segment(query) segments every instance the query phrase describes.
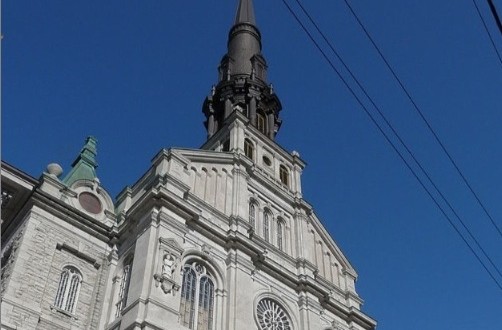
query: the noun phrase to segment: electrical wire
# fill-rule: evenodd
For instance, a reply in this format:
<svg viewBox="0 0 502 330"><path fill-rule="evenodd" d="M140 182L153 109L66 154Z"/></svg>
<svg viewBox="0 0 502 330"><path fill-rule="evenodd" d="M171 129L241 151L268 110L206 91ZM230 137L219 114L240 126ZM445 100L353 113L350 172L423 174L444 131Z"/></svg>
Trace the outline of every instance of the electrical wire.
<svg viewBox="0 0 502 330"><path fill-rule="evenodd" d="M363 110L384 137L385 139L403 162L431 199L455 231L461 238L478 261L495 283L502 292L502 286L485 264L478 254L457 227L449 216L411 166L403 155L389 137L367 108L335 66L331 60L317 42L313 36L286 1L287 0L281 0L291 14L302 28L314 45L322 55L334 72L335 72Z"/></svg>
<svg viewBox="0 0 502 330"><path fill-rule="evenodd" d="M393 76L413 106L413 107L425 124L459 175L464 183L475 198L478 204L482 209L501 238L502 238L502 231L495 221L486 207L477 194L465 175L451 155L442 141L425 116L423 112L415 101L406 87L386 58L374 40L369 33L367 29L347 0L343 0L360 26ZM500 54L497 53L500 60Z"/></svg>
<svg viewBox="0 0 502 330"><path fill-rule="evenodd" d="M332 43L323 32L308 11L303 5L300 0L295 0L298 5L323 39L350 75L360 89L376 110L380 116L391 130L394 135L405 149L433 187L455 216L469 236L475 243L478 248L496 271L502 279L502 273L500 270L487 253L486 251L475 237L449 201L432 179L430 175L422 165L394 127L387 118L380 108L374 101L372 97L368 93L340 55Z"/></svg>
<svg viewBox="0 0 502 330"><path fill-rule="evenodd" d="M481 13L480 9L475 0L472 0L472 1L481 20L485 30L496 53L498 57L500 63L502 66L502 57L497 48L491 34L483 17Z"/></svg>
<svg viewBox="0 0 502 330"><path fill-rule="evenodd" d="M496 22L498 28L502 36L502 23L498 14L495 6L492 0L488 0L488 3L493 16Z"/></svg>

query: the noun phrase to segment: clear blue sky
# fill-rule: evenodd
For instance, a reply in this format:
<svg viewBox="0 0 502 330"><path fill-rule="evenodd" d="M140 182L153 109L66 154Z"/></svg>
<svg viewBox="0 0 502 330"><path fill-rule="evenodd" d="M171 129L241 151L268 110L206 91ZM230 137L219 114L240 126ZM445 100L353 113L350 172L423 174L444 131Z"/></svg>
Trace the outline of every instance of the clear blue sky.
<svg viewBox="0 0 502 330"><path fill-rule="evenodd" d="M99 178L113 197L148 169L152 157L163 147L199 147L205 140L201 104L217 78L217 66L226 49L226 37L234 16L236 1L63 1L3 0L2 24L2 159L38 178L49 162L59 162L67 172L88 134L98 137ZM279 0L255 0L256 14L263 37L263 51L269 65L269 78L283 103L283 124L277 140L288 150L298 150L308 164L303 176L304 195L359 273L357 289L365 301L364 311L379 321L379 329L489 330L502 328L502 293L487 275L340 82ZM471 0L444 1L440 0L350 1L490 211L496 222L502 227L502 69ZM366 87L430 172L500 269L502 266L502 241L459 179L341 1L311 0L303 1ZM485 1L477 0L501 53L502 37L497 31ZM494 1L502 12L502 0Z"/></svg>

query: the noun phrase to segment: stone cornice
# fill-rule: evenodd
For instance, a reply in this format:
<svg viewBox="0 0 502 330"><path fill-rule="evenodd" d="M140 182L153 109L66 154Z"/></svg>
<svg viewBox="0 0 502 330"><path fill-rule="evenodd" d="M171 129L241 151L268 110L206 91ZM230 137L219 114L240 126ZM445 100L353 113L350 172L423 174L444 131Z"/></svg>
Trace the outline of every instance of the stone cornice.
<svg viewBox="0 0 502 330"><path fill-rule="evenodd" d="M73 247L66 243L57 243L56 248L58 250L64 250L69 252L73 254L79 258L89 263L95 267L96 269L100 269L101 264L97 262L97 260L89 255L83 252L78 250L77 248Z"/></svg>
<svg viewBox="0 0 502 330"><path fill-rule="evenodd" d="M108 226L102 222L95 219L91 216L71 207L67 204L55 198L51 195L43 191L36 189L30 202L31 203L44 210L55 215L63 221L65 221L91 235L105 242L110 243L117 236L116 228Z"/></svg>

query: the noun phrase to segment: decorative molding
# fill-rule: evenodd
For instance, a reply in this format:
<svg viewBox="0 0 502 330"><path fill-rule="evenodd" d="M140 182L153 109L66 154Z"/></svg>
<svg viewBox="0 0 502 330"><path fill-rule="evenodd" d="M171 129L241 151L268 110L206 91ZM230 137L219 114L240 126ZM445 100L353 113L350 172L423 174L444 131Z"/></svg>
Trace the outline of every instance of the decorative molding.
<svg viewBox="0 0 502 330"><path fill-rule="evenodd" d="M65 243L57 243L56 248L58 251L64 250L73 254L77 257L91 264L97 269L99 269L101 265L97 262L97 260L73 247L72 247Z"/></svg>
<svg viewBox="0 0 502 330"><path fill-rule="evenodd" d="M162 247L171 248L169 249L176 252L180 255L182 254L184 250L174 238L166 238L160 237L159 240L160 246Z"/></svg>

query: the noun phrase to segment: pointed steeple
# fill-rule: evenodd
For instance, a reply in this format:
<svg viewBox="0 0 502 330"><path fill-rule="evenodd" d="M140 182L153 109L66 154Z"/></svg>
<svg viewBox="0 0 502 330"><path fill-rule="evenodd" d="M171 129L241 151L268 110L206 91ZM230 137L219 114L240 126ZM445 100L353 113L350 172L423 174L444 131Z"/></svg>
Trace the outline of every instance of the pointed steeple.
<svg viewBox="0 0 502 330"><path fill-rule="evenodd" d="M254 13L254 9L252 0L240 0L234 24L236 25L240 23L248 23L254 25L256 25L255 17Z"/></svg>
<svg viewBox="0 0 502 330"><path fill-rule="evenodd" d="M75 182L79 180L95 180L97 177L96 173L96 169L98 165L96 160L97 150L97 140L95 137L89 136L86 140L85 144L76 160L73 162L71 171L68 174L63 180L66 185L71 186Z"/></svg>
<svg viewBox="0 0 502 330"><path fill-rule="evenodd" d="M256 25L254 13L253 4L251 0L240 0L234 25L230 31L228 41L228 55L232 61L228 65L224 63L231 76L233 76L245 74L250 75L253 68L253 56L261 56L261 35Z"/></svg>
<svg viewBox="0 0 502 330"><path fill-rule="evenodd" d="M256 127L266 136L273 140L280 127L281 121L278 116L281 106L280 101L267 81L267 71L268 67L265 59L262 54L261 35L256 23L252 0L239 0L235 21L229 32L227 47L227 54L223 56L219 68L219 83L211 90L211 95L206 98L203 107L203 111L207 119L205 123L208 133L208 138L215 134L222 126L225 120L235 111L241 111L249 118L251 125Z"/></svg>

